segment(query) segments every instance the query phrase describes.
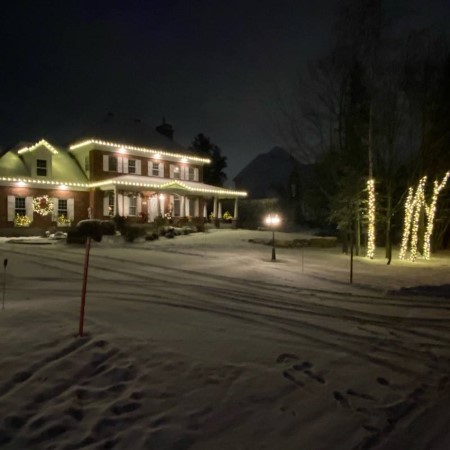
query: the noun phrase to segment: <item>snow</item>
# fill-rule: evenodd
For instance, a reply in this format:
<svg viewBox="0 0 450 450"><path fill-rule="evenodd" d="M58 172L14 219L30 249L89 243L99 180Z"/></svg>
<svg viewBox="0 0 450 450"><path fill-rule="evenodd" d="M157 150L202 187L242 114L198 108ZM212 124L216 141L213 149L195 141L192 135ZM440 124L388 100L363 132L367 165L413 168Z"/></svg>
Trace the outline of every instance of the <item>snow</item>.
<svg viewBox="0 0 450 450"><path fill-rule="evenodd" d="M0 312L1 345L0 350L0 447L7 449L70 449L74 448L161 449L450 449L450 434L447 423L450 395L450 337L448 293L449 253L437 254L431 261L403 262L395 257L388 267L380 248L375 259L354 258L354 285L349 284L349 257L336 248L276 248L277 262L271 262L271 247L247 242L251 239L271 239L271 232L240 230L214 230L150 242L126 243L111 237L91 248L84 337L77 336L85 248L56 240L28 239L31 243L44 242L48 245L29 245L5 238L0 241L1 256L9 259L5 274L5 309ZM305 235L276 232L276 239L301 238Z"/></svg>

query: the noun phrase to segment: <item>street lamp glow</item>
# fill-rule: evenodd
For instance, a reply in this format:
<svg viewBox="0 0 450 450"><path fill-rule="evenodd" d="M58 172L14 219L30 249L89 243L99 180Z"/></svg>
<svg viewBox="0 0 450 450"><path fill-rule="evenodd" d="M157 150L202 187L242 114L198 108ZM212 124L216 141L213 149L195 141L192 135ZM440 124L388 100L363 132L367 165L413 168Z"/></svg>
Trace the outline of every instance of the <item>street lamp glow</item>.
<svg viewBox="0 0 450 450"><path fill-rule="evenodd" d="M281 218L277 215L279 214L270 214L265 217L264 223L272 229L272 261L276 261L275 240L275 229L281 222Z"/></svg>

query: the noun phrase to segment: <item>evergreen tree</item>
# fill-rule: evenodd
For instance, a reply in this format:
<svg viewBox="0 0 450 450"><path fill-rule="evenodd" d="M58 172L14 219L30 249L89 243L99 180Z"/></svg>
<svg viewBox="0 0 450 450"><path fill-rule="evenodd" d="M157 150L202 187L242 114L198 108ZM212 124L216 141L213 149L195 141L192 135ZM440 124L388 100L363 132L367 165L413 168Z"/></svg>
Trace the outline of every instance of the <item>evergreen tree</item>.
<svg viewBox="0 0 450 450"><path fill-rule="evenodd" d="M219 186L223 186L223 185L227 178L224 170L227 166L227 158L221 154L221 149L208 138L204 134L200 133L194 139L189 149L199 155L199 156L209 158L212 162L209 164L204 166L203 171L203 179L204 183Z"/></svg>

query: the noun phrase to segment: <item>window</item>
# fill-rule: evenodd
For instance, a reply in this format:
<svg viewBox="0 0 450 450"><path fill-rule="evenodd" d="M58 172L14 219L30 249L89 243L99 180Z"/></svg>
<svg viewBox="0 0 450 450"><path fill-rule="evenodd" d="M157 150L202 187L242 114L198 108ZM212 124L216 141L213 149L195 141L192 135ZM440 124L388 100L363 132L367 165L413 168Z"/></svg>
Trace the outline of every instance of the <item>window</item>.
<svg viewBox="0 0 450 450"><path fill-rule="evenodd" d="M58 202L58 208L57 213L58 217L61 216L68 217L68 204L66 199L59 199Z"/></svg>
<svg viewBox="0 0 450 450"><path fill-rule="evenodd" d="M188 180L193 181L194 181L195 177L195 171L194 167L188 167Z"/></svg>
<svg viewBox="0 0 450 450"><path fill-rule="evenodd" d="M132 216L136 216L137 210L137 196L134 195L129 197L129 215Z"/></svg>
<svg viewBox="0 0 450 450"><path fill-rule="evenodd" d="M117 172L118 164L118 162L117 157L114 157L110 156L109 158L109 162L108 169L110 171Z"/></svg>
<svg viewBox="0 0 450 450"><path fill-rule="evenodd" d="M136 172L136 160L133 160L129 159L128 162L128 173L133 174L137 173Z"/></svg>
<svg viewBox="0 0 450 450"><path fill-rule="evenodd" d="M157 163L153 162L152 165L152 176L159 176L159 163Z"/></svg>
<svg viewBox="0 0 450 450"><path fill-rule="evenodd" d="M114 216L114 211L115 203L114 194L112 191L109 196L108 209L109 215L110 217Z"/></svg>
<svg viewBox="0 0 450 450"><path fill-rule="evenodd" d="M181 172L179 167L177 166L175 166L174 169L174 178L176 179L180 179L180 172Z"/></svg>
<svg viewBox="0 0 450 450"><path fill-rule="evenodd" d="M27 215L26 214L25 197L15 197L15 215L23 216Z"/></svg>
<svg viewBox="0 0 450 450"><path fill-rule="evenodd" d="M173 209L173 215L179 217L181 213L181 204L180 197L175 196L174 198Z"/></svg>
<svg viewBox="0 0 450 450"><path fill-rule="evenodd" d="M37 176L47 176L47 161L38 159L36 167L37 167Z"/></svg>
<svg viewBox="0 0 450 450"><path fill-rule="evenodd" d="M89 156L87 156L89 155L85 156L84 163L84 167L85 171L89 171Z"/></svg>

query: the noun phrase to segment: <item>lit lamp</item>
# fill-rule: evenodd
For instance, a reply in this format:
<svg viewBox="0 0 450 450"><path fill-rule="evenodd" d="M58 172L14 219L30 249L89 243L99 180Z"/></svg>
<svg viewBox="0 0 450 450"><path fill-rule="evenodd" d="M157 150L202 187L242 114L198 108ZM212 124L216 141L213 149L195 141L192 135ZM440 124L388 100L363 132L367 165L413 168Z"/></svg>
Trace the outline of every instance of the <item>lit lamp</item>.
<svg viewBox="0 0 450 450"><path fill-rule="evenodd" d="M281 218L276 214L268 214L270 215L266 216L265 221L266 225L272 229L272 261L276 261L275 242L275 227L277 227L281 222Z"/></svg>

